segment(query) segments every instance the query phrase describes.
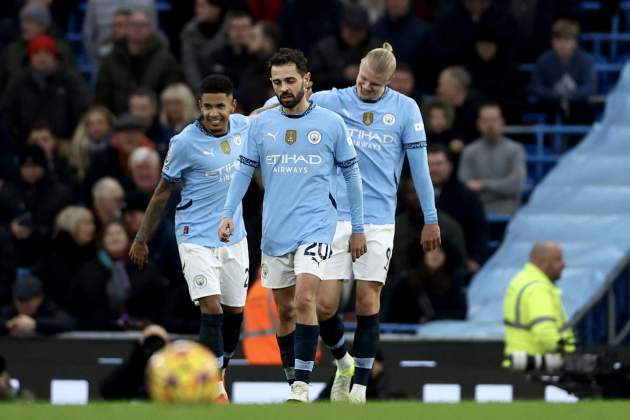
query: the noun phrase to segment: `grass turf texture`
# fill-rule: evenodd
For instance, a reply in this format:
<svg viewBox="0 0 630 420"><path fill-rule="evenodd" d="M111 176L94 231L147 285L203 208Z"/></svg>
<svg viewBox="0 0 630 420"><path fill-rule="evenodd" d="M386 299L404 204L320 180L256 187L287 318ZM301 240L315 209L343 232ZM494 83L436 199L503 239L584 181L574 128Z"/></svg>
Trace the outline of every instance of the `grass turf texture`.
<svg viewBox="0 0 630 420"><path fill-rule="evenodd" d="M247 405L217 406L165 406L147 403L93 403L86 406L53 406L42 403L31 404L13 403L0 403L0 420L160 420L167 419L200 420L220 420L261 419L276 420L289 419L310 420L335 419L348 420L353 419L368 420L372 419L385 420L428 419L435 420L452 419L463 420L467 419L480 420L531 420L535 419L570 420L592 419L601 420L628 418L630 411L630 402L610 401L590 401L574 404L552 404L541 402L519 402L508 404L479 404L472 402L440 405L415 402L394 402L372 403L362 406L354 406L343 404L317 403L313 404Z"/></svg>

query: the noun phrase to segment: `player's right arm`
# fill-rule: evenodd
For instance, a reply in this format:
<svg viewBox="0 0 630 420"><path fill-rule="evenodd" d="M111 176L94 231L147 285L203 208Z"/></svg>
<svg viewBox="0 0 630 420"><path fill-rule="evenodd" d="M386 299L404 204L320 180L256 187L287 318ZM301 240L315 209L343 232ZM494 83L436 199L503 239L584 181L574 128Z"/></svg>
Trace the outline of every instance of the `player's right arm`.
<svg viewBox="0 0 630 420"><path fill-rule="evenodd" d="M155 189L144 216L139 230L134 239L129 252L130 259L141 268L145 265L148 259L149 250L147 243L153 235L160 221L162 212L176 185L162 178Z"/></svg>
<svg viewBox="0 0 630 420"><path fill-rule="evenodd" d="M157 186L148 205L139 230L135 237L130 249L129 254L131 261L141 267L145 265L148 259L148 248L147 243L151 238L159 224L163 210L172 192L181 181L183 172L188 168L189 160L186 156L185 142L181 141L177 136L171 139L168 152L164 162L160 181Z"/></svg>
<svg viewBox="0 0 630 420"><path fill-rule="evenodd" d="M260 166L260 156L256 142L257 134L256 126L257 120L253 120L250 128L249 135L246 141L243 149L243 153L239 158L239 164L232 177L222 213L222 218L218 232L219 239L223 242L228 242L235 229L233 218L235 212L238 205L242 200L248 188L256 168Z"/></svg>

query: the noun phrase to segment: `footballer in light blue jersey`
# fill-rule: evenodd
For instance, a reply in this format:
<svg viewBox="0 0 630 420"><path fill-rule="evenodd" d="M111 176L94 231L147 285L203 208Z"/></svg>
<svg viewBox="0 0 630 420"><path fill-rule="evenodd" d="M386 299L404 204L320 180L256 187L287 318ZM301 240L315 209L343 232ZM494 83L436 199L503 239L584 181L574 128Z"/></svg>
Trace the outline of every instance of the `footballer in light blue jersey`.
<svg viewBox="0 0 630 420"><path fill-rule="evenodd" d="M313 103L302 115L286 115L280 107L264 112L253 121L249 138L240 160L242 165L260 167L265 190L263 208L262 239L262 251L269 256L280 256L296 250L299 245L307 243L322 243L331 245L336 226L337 214L336 206L337 196L336 184L337 166L347 168L357 164L356 153L351 143L344 123L338 115ZM363 226L358 223L355 230L361 233ZM340 188L345 189L346 185L341 183Z"/></svg>
<svg viewBox="0 0 630 420"><path fill-rule="evenodd" d="M272 85L282 107L263 112L252 124L247 143L240 160L241 164L233 177L223 213L224 218L218 232L222 240L227 241L234 230L232 218L236 206L245 193L255 168L260 167L265 188L263 208L262 257L262 285L273 290L280 315L276 330L284 368L292 390L287 400L308 402L309 378L313 367L319 332L315 302L321 278L331 254L331 247L337 221L336 198L338 194L336 178L338 167L343 172L350 210L351 230L345 249L355 261L368 250L363 232L363 195L355 150L344 122L336 113L308 102L305 96L305 87L309 79L304 55L300 51L282 48L269 60Z"/></svg>
<svg viewBox="0 0 630 420"><path fill-rule="evenodd" d="M204 127L201 119L190 124L180 133L171 139L168 153L163 166L162 177L170 183L182 183L181 198L175 217L177 243L192 243L209 247L218 247L230 245L220 241L216 234L220 221L232 174L236 167L248 134L249 118L238 114L231 114L229 118L228 132L215 136ZM240 241L246 236L242 216L242 208L239 202L235 213L236 229L232 238L232 244Z"/></svg>
<svg viewBox="0 0 630 420"><path fill-rule="evenodd" d="M164 206L176 186L181 189L181 200L176 210L176 234L183 273L187 282L190 296L199 306L201 312L199 341L210 349L217 357L220 367L225 369L238 343L249 278L249 260L240 202L235 207L234 241L228 244L218 240L216 233L232 176L238 166L238 159L247 140L250 119L233 113L236 105L233 95L234 86L227 77L220 75L210 75L202 81L198 102L202 117L188 125L182 132L171 139L169 149L163 165L162 177L147 208L142 224L130 250L131 261L141 266L146 262L148 253L147 243L159 221ZM216 400L225 402L228 398L222 383Z"/></svg>

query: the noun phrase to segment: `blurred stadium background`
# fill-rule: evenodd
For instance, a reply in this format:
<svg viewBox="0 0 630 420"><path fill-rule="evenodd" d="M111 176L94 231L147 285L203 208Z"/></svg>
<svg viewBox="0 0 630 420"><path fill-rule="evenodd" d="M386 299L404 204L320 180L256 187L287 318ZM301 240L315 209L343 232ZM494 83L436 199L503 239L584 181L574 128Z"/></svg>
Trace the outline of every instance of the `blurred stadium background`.
<svg viewBox="0 0 630 420"><path fill-rule="evenodd" d="M500 103L506 123L504 134L524 146L527 175L515 211L496 213L479 194L473 199L482 204L480 215L450 214L447 207L437 209L455 224L444 272L452 285L445 299L430 292L410 296L410 307L399 311L405 280L421 280L423 255L408 240L417 237L423 221L411 220L404 225L410 237L399 237L383 300L382 329L383 395L387 397L432 401L509 401L526 398L571 401L573 397L502 370L502 297L508 282L521 267L533 242L544 238L561 243L568 266L560 282L564 302L583 349L614 348L624 360L630 359L630 177L630 2L609 0L556 0L547 2L520 0L368 0L364 1L264 0L29 1L5 0L0 8L0 90L0 293L0 352L16 384L40 399L75 397L90 401L102 398L102 381L126 360L146 325L163 324L171 336L193 338L198 328L197 310L189 303L174 242L172 218L178 200L174 197L152 246L152 264L146 277L134 272L140 285L121 312L98 309L106 296L90 287L109 275L97 258L104 219L115 214L131 239L157 180L169 138L192 116L183 112L188 95L162 96L167 84L180 83L194 91L199 73L224 72L235 80L241 113L252 111L271 95L265 75L265 61L277 46L299 47L308 54L316 90L353 84L359 57L384 40L392 43L400 65L393 86L417 100L422 108L430 144L443 144L459 160L458 140L466 146L478 138L476 109L488 101ZM147 36L156 50L151 70L132 60L128 69L142 81L117 80L114 56L129 35L123 29L120 41L111 38L111 21L102 14L116 2L124 8L150 5L148 17L157 27ZM280 401L285 394L280 366L258 364L240 348L227 379L234 402ZM104 129L86 126L84 118L93 105L103 105L118 117L129 110L147 121L144 145L159 152L158 164L140 152L133 164L118 160L114 116L102 111ZM12 301L18 282L28 292L42 287L58 323L48 324L43 318L33 333L14 332L3 324L16 314ZM552 27L560 18L579 24L578 46L586 58L575 68L551 68L543 56L549 54ZM257 278L261 188L253 184L244 202L250 245L252 284ZM553 74L594 75L583 96L541 95L542 78ZM57 78L40 82L29 61L33 48L55 51ZM322 388L334 372L331 358L325 351L313 379ZM160 110L126 109L131 95L158 99ZM402 187L397 215L403 221L418 208ZM29 45L29 22L51 36L53 43ZM29 182L18 170L28 162L45 168L45 176ZM445 110L446 127L431 121L427 102ZM77 226L86 220L93 225L84 243L77 237ZM71 212L63 221L58 215L69 205L87 208L90 213ZM348 332L353 330L352 304L345 305ZM444 69L455 67L456 78L440 82ZM347 4L358 4L366 9L348 9ZM350 288L343 302L353 301ZM546 89L557 89L554 79ZM155 71L153 79L142 72Z"/></svg>

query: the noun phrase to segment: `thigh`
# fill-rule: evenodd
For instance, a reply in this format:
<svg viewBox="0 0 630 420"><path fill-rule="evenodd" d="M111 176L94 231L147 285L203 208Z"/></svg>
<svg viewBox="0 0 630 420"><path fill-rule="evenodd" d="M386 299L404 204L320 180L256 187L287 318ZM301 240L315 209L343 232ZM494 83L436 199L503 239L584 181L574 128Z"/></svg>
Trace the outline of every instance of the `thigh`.
<svg viewBox="0 0 630 420"><path fill-rule="evenodd" d="M383 284L385 283L393 250L394 224L389 225L369 225L366 230L367 247L368 247L367 253L362 256L353 263L353 270L354 278L360 280L366 280Z"/></svg>
<svg viewBox="0 0 630 420"><path fill-rule="evenodd" d="M352 260L351 255L348 251L350 235L351 235L351 223L347 221L338 221L332 246L332 255L329 260L325 265L322 280L348 280L352 279Z"/></svg>
<svg viewBox="0 0 630 420"><path fill-rule="evenodd" d="M309 274L316 277L320 280L323 278L327 263L332 253L332 246L325 243L311 243L309 244L303 244L299 246L294 255L294 262L293 266L295 275L298 276L302 274Z"/></svg>
<svg viewBox="0 0 630 420"><path fill-rule="evenodd" d="M219 252L220 259L222 266L220 278L221 292L221 304L234 307L243 307L245 304L249 282L249 264L247 240L244 239L236 244L226 247L222 247Z"/></svg>
<svg viewBox="0 0 630 420"><path fill-rule="evenodd" d="M203 297L221 294L220 275L221 264L214 249L195 244L184 243L178 245L183 274L187 282L190 296L194 302Z"/></svg>
<svg viewBox="0 0 630 420"><path fill-rule="evenodd" d="M294 286L296 281L293 263L294 257L292 253L281 256L268 256L263 251L261 262L261 271L262 285L267 288L274 289L281 289Z"/></svg>

